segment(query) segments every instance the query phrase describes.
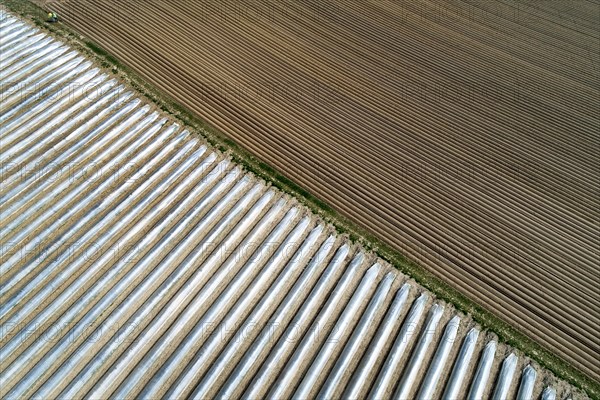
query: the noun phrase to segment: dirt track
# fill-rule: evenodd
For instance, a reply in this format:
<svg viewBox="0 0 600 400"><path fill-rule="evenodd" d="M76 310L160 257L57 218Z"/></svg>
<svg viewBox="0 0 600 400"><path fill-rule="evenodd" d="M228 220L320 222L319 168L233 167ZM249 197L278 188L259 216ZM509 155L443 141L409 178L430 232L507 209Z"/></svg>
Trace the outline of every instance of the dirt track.
<svg viewBox="0 0 600 400"><path fill-rule="evenodd" d="M151 82L324 200L392 245L422 261L425 266L594 377L599 378L600 299L598 295L599 233L599 107L600 60L598 48L599 4L592 2L477 2L377 1L235 2L102 0L98 1L71 1L56 5L65 22L96 41Z"/></svg>

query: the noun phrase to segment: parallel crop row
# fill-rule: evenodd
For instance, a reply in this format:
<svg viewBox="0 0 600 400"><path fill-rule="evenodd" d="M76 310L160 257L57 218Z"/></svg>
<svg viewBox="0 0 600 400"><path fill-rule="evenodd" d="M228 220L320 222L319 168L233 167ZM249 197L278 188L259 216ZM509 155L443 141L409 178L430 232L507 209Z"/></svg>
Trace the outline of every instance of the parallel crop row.
<svg viewBox="0 0 600 400"><path fill-rule="evenodd" d="M35 398L316 398L436 398L507 398L530 399L542 395L546 400L571 393L570 389L461 315L379 260L339 236L291 198L252 176L144 102L69 48L8 15L0 15L1 63L0 132L2 179L0 187L1 244L0 275L0 397L8 399Z"/></svg>
<svg viewBox="0 0 600 400"><path fill-rule="evenodd" d="M597 23L598 5L592 2L543 2L321 1L102 1L72 1L57 5L66 22L101 45L148 80L276 168L390 244L423 263L427 268L592 376L598 377L600 300L598 296L599 200L598 171L600 78Z"/></svg>

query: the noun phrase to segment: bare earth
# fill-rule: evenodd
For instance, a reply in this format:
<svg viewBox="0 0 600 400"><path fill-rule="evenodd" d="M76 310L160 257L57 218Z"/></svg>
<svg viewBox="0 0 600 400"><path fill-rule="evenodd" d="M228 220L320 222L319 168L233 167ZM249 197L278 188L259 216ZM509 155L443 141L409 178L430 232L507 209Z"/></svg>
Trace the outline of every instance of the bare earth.
<svg viewBox="0 0 600 400"><path fill-rule="evenodd" d="M52 3L65 22L101 45L150 82L344 214L415 259L465 293L596 379L600 377L599 225L600 221L600 90L600 4L595 1L308 1L182 1L95 0Z"/></svg>

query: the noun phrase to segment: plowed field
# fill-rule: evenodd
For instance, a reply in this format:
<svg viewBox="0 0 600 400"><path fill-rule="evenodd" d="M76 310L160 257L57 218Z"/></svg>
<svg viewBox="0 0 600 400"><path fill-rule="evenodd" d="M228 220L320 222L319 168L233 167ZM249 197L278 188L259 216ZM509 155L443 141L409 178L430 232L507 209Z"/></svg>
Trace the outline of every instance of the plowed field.
<svg viewBox="0 0 600 400"><path fill-rule="evenodd" d="M444 279L595 378L600 377L598 338L600 334L599 258L600 38L600 3L593 1L268 1L174 1L100 0L55 2L64 22L92 39L159 88L267 162L393 246L410 255Z"/></svg>

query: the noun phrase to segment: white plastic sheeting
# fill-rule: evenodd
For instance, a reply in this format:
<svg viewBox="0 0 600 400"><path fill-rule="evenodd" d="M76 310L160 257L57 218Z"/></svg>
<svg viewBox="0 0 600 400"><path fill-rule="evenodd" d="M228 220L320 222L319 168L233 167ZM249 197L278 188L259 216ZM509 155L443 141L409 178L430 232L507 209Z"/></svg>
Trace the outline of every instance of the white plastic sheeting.
<svg viewBox="0 0 600 400"><path fill-rule="evenodd" d="M491 367L498 359L497 344L462 317L368 253L364 253L289 198L253 177L130 93L126 88L64 45L6 14L1 12L0 108L2 255L0 297L0 397L5 398L211 398L458 398L511 397L527 399L541 395L534 368L527 366L519 377L514 353L504 360L499 373ZM543 398L553 398L555 391L546 387Z"/></svg>

